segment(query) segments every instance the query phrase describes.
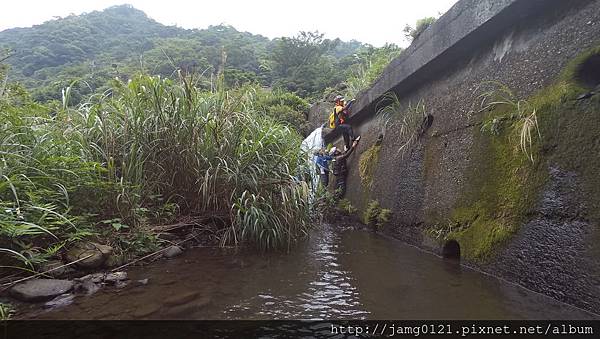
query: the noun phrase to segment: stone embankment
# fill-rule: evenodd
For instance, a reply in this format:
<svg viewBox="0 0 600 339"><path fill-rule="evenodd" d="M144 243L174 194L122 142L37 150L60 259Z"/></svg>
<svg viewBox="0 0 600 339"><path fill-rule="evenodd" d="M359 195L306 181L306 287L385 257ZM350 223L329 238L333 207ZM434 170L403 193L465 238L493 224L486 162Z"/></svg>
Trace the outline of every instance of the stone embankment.
<svg viewBox="0 0 600 339"><path fill-rule="evenodd" d="M357 151L350 159L347 198L362 212L374 201L393 212L392 219L385 231L416 246L442 254L444 245L458 244L463 263L474 266L565 302L596 312L600 309L600 210L600 146L598 142L600 101L596 88L600 85L600 0L461 0L386 68L378 80L358 97L349 122L363 138ZM377 114L378 108L387 105L383 98L388 93L396 94L401 106L388 123ZM372 182L361 177L360 161L368 155L377 160L372 169ZM309 120L316 126L326 121L325 104L313 107ZM432 126L403 126L403 117L427 116ZM340 136L334 131L325 136L325 142L341 143ZM415 140L406 148L407 128ZM371 148L379 140L383 140L377 151ZM506 104L485 105L498 99Z"/></svg>

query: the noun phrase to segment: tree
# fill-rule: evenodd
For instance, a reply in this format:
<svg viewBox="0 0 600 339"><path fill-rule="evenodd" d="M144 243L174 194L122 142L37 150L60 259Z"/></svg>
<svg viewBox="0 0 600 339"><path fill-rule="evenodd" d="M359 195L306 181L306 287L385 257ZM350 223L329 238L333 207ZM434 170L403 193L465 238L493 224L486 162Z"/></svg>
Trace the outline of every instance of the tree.
<svg viewBox="0 0 600 339"><path fill-rule="evenodd" d="M271 52L270 57L272 63L271 70L275 79L274 85L282 87L299 95L305 97L317 94L331 83L330 77L334 70L333 61L331 57L326 56L326 53L334 49L339 41L324 39L324 35L317 32L300 32L297 36L290 38L285 37L275 40L275 46Z"/></svg>
<svg viewBox="0 0 600 339"><path fill-rule="evenodd" d="M380 76L387 65L403 51L396 44L387 44L380 48L369 47L360 51L354 55L354 63L348 66L348 75L345 82L346 86L345 95L349 97L355 97L361 91L371 86L376 79Z"/></svg>
<svg viewBox="0 0 600 339"><path fill-rule="evenodd" d="M272 90L258 89L255 103L257 110L298 131L301 135L305 136L309 134L309 125L307 121L307 114L310 107L308 102L294 94L280 90Z"/></svg>

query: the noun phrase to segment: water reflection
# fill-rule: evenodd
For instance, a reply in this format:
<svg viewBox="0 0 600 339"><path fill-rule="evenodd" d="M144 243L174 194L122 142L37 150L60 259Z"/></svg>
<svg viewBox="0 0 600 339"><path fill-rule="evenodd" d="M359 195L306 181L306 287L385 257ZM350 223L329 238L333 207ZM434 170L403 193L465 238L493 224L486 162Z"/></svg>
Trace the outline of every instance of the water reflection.
<svg viewBox="0 0 600 339"><path fill-rule="evenodd" d="M297 319L320 320L330 318L346 318L363 319L368 313L362 307L357 289L354 285L351 273L340 269L338 248L341 234L331 226L326 225L311 236L303 252L306 261L302 267L295 267L303 270L302 274L296 279L287 281L292 285L300 285L305 287L296 293L289 294L288 290L277 290L269 289L268 293L255 295L226 310L227 318L243 318L250 313L258 314L261 318L278 319ZM285 263L272 272L274 276L279 276L281 281L286 281L285 277L289 274L290 268Z"/></svg>
<svg viewBox="0 0 600 339"><path fill-rule="evenodd" d="M324 225L290 253L259 254L246 251L235 252L211 249L194 249L173 260L157 262L149 266L132 268L129 272L131 283L121 290L105 288L91 297L77 297L72 305L48 312L37 310L28 314L28 318L57 319L336 319L343 318L370 319L585 319L593 316L580 310L464 267L455 262L447 261L396 241L366 231L340 228L336 226ZM147 278L147 285L134 283Z"/></svg>

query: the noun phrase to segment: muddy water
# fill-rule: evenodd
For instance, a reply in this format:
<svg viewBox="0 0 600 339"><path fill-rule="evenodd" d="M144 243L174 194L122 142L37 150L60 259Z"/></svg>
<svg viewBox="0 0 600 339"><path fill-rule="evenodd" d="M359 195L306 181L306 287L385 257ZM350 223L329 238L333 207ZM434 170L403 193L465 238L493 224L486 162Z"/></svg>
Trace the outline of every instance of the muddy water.
<svg viewBox="0 0 600 339"><path fill-rule="evenodd" d="M333 226L323 226L290 254L261 254L201 248L188 250L180 257L129 270L130 283L122 289L105 288L90 297L77 297L71 305L30 315L31 318L54 319L323 319L344 318L367 319L585 319L594 316L561 303L437 257L401 243L363 230L343 229ZM136 281L149 279L145 285Z"/></svg>

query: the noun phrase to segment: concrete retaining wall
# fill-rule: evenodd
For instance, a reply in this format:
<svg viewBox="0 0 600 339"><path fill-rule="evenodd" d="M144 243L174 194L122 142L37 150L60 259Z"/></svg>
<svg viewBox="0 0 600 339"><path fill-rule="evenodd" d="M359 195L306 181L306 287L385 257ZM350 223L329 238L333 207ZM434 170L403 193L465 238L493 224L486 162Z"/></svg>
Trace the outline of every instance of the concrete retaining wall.
<svg viewBox="0 0 600 339"><path fill-rule="evenodd" d="M429 237L425 230L433 224L449 220L469 179L468 172L478 165L473 162L474 136L481 127L482 116L478 109L480 101L478 88L486 81L499 81L513 90L518 97L525 98L553 83L567 64L581 52L600 44L600 0L462 0L427 30L399 57L392 62L373 86L358 97L350 122L363 137L358 152L351 158L347 197L360 209L364 209L369 200L378 200L383 206L392 210L394 217L386 231L410 243L429 249L440 250L440 241ZM497 249L491 259L469 263L571 304L600 314L600 247L594 240L600 240L600 226L593 220L580 216L578 209L585 209L586 199L572 190L579 185L577 175L550 164L544 164L549 175L544 189L524 223L510 241ZM405 153L398 152L399 131L394 127L386 129L374 113L382 96L389 91L396 93L403 104L424 102L428 113L434 117L433 123L422 138ZM383 133L384 139L371 190L365 189L361 184L358 172L358 158ZM556 208L569 210L570 218L548 216L547 211ZM327 141L340 143L340 138L335 132L326 136ZM548 196L559 196L563 199L549 199Z"/></svg>

